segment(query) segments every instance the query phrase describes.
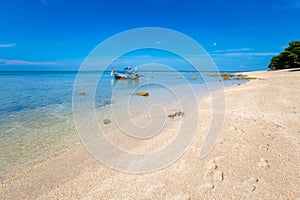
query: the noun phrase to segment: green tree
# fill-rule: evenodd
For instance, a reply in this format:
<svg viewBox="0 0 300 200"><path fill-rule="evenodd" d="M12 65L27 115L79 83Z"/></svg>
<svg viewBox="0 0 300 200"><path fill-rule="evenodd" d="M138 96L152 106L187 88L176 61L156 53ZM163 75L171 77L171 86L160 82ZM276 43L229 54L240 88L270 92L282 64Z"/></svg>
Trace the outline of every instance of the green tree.
<svg viewBox="0 0 300 200"><path fill-rule="evenodd" d="M300 41L294 41L289 43L289 47L285 48L284 52L281 52L279 55L275 56L272 58L268 67L273 70L280 69L296 68L300 67Z"/></svg>

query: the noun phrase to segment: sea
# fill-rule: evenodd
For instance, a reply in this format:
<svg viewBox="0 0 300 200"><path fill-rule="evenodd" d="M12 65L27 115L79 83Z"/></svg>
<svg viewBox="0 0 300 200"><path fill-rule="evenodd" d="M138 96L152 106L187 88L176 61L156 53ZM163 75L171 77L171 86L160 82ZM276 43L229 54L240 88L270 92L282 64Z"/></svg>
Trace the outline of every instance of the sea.
<svg viewBox="0 0 300 200"><path fill-rule="evenodd" d="M155 102L156 105L163 101L165 105L177 99L176 94L172 94L172 86L183 85L185 84L192 87L196 97L200 98L213 90L218 89L224 85L228 86L239 83L244 83L241 81L227 81L223 83L219 77L213 77L214 81L220 84L213 88L207 88L206 79L212 79L211 73L187 72L141 72L141 80L137 81L129 80L115 80L113 76L108 72L81 72L81 82L88 85L89 81L98 77L99 81L94 93L88 92L94 90L76 91L74 84L78 78L78 72L7 72L0 72L0 180L2 181L20 171L28 169L51 158L59 155L73 145L80 142L73 119L72 101L74 96L82 98L83 103L87 97L93 97L95 110L100 115L104 112L108 112L106 108L117 103L129 95L133 95L133 104L128 106L139 108L147 107L151 104L144 103L146 98L148 102ZM134 95L136 91L145 91L149 92L149 97L141 97Z"/></svg>

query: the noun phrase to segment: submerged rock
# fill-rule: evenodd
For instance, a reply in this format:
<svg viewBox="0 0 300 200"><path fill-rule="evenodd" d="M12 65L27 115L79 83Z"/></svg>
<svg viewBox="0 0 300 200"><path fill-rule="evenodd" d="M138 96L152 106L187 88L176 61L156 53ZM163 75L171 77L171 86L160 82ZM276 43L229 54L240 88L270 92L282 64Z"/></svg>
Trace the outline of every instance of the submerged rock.
<svg viewBox="0 0 300 200"><path fill-rule="evenodd" d="M136 92L136 95L143 96L149 96L149 92Z"/></svg>
<svg viewBox="0 0 300 200"><path fill-rule="evenodd" d="M189 80L197 80L197 78L189 78Z"/></svg>
<svg viewBox="0 0 300 200"><path fill-rule="evenodd" d="M215 77L231 77L235 76L235 74L225 73L219 73L215 74L211 74L210 76Z"/></svg>
<svg viewBox="0 0 300 200"><path fill-rule="evenodd" d="M104 105L108 105L112 104L112 103L111 99L107 98L105 98L104 101Z"/></svg>
<svg viewBox="0 0 300 200"><path fill-rule="evenodd" d="M245 80L246 81L255 80L258 78L254 77L249 77L243 76L245 77L234 78L234 80Z"/></svg>
<svg viewBox="0 0 300 200"><path fill-rule="evenodd" d="M104 124L108 124L111 123L111 120L107 119L104 119L103 122Z"/></svg>

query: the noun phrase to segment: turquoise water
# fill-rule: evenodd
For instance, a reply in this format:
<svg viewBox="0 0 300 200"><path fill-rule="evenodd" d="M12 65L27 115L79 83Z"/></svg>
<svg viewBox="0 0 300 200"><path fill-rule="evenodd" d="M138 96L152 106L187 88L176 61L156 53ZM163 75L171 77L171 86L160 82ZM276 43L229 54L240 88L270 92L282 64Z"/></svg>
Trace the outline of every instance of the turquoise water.
<svg viewBox="0 0 300 200"><path fill-rule="evenodd" d="M76 74L72 73L68 73L10 72L0 72L0 79L0 150L1 154L0 159L0 176L3 180L7 176L17 171L22 170L55 155L74 142L74 128L72 124L71 111L71 98L73 83Z"/></svg>
<svg viewBox="0 0 300 200"><path fill-rule="evenodd" d="M46 160L57 155L67 148L80 141L75 130L72 112L72 100L73 86L76 76L76 72L0 72L0 153L0 181L12 174ZM95 110L101 112L102 108L118 101L118 98L122 99L122 95L126 95L126 91L131 89L140 87L144 90L150 91L158 89L166 85L180 85L184 81L197 86L200 95L206 92L204 81L198 73L189 73L185 72L180 74L173 72L154 72L142 73L142 77L141 81L136 81L124 80L116 81L108 72L103 74L96 90L95 99ZM88 86L90 77L100 75L91 71L84 74L84 83ZM117 97L112 100L112 93L115 87L119 87ZM195 80L189 80L189 78L198 78ZM93 95L87 93L85 96ZM229 82L226 84L234 84Z"/></svg>

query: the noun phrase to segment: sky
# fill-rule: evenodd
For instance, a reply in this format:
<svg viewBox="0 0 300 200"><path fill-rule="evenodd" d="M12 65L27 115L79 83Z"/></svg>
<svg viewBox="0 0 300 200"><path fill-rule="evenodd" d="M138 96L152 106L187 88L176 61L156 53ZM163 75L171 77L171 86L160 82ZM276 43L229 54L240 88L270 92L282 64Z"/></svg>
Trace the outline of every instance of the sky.
<svg viewBox="0 0 300 200"><path fill-rule="evenodd" d="M211 0L207 1L197 0L77 0L1 0L0 5L0 71L15 70L33 71L52 70L56 71L60 70L69 71L78 70L82 62L99 43L116 34L131 29L145 27L159 27L171 29L182 33L194 39L205 49L214 61L220 71L250 71L267 69L270 59L285 49L291 41L300 40L300 0ZM127 61L144 58L147 51L139 55L127 56ZM146 55L154 60L165 55Z"/></svg>

